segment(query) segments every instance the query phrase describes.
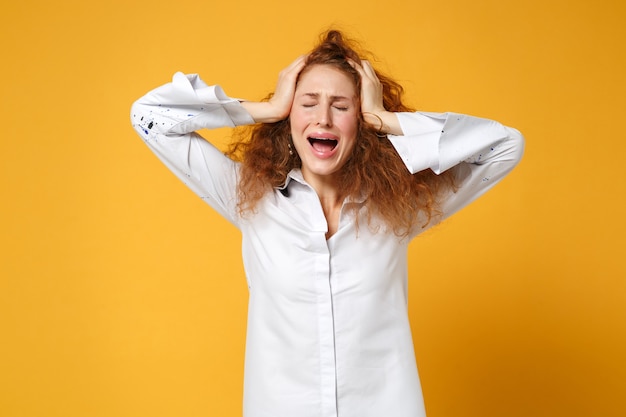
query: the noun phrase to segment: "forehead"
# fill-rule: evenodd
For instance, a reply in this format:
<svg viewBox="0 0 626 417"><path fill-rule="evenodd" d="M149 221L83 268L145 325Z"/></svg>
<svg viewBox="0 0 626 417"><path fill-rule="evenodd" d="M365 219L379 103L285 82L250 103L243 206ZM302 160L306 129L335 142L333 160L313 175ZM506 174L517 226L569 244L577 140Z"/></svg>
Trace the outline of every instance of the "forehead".
<svg viewBox="0 0 626 417"><path fill-rule="evenodd" d="M329 94L351 98L356 96L356 87L352 78L342 71L333 66L327 65L316 65L306 69L301 75L296 88L296 94Z"/></svg>

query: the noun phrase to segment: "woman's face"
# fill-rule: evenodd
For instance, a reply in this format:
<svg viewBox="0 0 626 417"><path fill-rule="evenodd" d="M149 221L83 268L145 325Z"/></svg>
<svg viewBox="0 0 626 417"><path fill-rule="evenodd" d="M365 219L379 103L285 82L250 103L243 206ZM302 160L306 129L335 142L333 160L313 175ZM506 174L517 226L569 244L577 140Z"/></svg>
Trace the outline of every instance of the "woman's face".
<svg viewBox="0 0 626 417"><path fill-rule="evenodd" d="M355 145L358 128L359 101L354 82L348 75L332 66L326 65L315 65L302 73L298 82L290 115L291 132L295 148L302 162L302 175L308 182L315 181L315 176L324 181L340 170L349 158Z"/></svg>

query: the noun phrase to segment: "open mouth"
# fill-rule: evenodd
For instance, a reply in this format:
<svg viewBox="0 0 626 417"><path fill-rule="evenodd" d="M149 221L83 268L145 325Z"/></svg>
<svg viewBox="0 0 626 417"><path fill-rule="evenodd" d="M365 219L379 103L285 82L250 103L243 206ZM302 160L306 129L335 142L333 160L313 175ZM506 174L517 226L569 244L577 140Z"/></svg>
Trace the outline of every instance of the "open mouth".
<svg viewBox="0 0 626 417"><path fill-rule="evenodd" d="M316 151L321 152L329 152L335 149L338 143L337 140L321 138L309 137L308 140L311 145Z"/></svg>

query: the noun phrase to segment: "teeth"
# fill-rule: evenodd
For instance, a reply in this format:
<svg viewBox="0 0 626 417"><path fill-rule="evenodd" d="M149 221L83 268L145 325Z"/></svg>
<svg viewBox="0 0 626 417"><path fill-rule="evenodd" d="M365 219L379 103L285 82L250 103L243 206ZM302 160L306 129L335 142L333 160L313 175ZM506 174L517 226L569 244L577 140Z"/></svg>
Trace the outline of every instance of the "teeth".
<svg viewBox="0 0 626 417"><path fill-rule="evenodd" d="M331 151L332 150L337 146L338 142L338 141L334 139L324 138L308 137L308 140L312 147L320 151L320 147L325 147L327 151L329 146Z"/></svg>
<svg viewBox="0 0 626 417"><path fill-rule="evenodd" d="M338 142L338 141L334 139L324 138L309 137L308 140L311 141L315 140L316 141L323 141L334 142Z"/></svg>

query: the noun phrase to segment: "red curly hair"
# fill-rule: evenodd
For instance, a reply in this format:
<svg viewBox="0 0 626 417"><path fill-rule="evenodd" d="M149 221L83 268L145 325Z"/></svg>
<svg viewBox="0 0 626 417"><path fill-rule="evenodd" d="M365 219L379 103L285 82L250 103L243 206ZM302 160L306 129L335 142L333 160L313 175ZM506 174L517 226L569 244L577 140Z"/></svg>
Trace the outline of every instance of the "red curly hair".
<svg viewBox="0 0 626 417"><path fill-rule="evenodd" d="M454 173L450 170L438 176L428 169L411 175L387 137L378 137L376 127L365 122L359 112L357 140L351 156L339 173L338 189L343 193L342 197L365 198L367 224L373 226L372 218L380 219L387 227L399 236L406 236L417 226L425 227L435 217L440 215L438 197L447 191L455 189ZM290 122L288 118L279 122L259 124L238 129L227 153L229 157L241 163L238 187L240 215L252 212L265 194L277 187L283 186L290 171L301 167L301 161L296 152L290 153ZM330 65L346 74L354 80L356 91L361 91L361 76L350 64L350 60L359 63L367 56L354 42L347 39L338 30L331 30L322 35L321 41L306 58L305 66L300 75L315 65ZM394 112L404 112L413 111L402 102L403 88L396 81L376 70L376 74L383 87L383 103L386 110ZM354 209L359 222L358 210Z"/></svg>

